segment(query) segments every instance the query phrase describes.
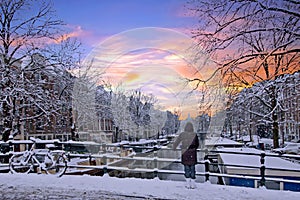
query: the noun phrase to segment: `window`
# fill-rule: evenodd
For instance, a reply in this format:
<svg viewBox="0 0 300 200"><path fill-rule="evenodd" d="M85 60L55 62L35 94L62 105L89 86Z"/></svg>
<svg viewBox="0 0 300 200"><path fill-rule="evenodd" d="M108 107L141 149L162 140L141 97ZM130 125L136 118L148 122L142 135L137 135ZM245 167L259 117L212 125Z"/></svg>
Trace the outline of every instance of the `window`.
<svg viewBox="0 0 300 200"><path fill-rule="evenodd" d="M34 76L35 81L39 81L41 78L41 77L40 73L35 73Z"/></svg>
<svg viewBox="0 0 300 200"><path fill-rule="evenodd" d="M42 121L37 121L36 124L36 130L43 130L42 123L43 125Z"/></svg>

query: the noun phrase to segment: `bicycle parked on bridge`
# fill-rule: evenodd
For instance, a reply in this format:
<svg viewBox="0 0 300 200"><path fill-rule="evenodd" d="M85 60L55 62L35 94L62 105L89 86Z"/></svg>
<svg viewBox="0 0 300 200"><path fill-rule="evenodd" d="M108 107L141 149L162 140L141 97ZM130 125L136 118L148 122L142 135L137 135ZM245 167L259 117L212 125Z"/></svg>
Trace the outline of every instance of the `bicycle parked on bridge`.
<svg viewBox="0 0 300 200"><path fill-rule="evenodd" d="M34 142L29 151L19 152L14 153L14 155L10 158L9 165L10 172L14 174L35 172L41 174L41 173L53 175L60 177L64 174L67 168L67 158L64 151L58 150L51 151L48 149L36 149L36 142L32 139Z"/></svg>

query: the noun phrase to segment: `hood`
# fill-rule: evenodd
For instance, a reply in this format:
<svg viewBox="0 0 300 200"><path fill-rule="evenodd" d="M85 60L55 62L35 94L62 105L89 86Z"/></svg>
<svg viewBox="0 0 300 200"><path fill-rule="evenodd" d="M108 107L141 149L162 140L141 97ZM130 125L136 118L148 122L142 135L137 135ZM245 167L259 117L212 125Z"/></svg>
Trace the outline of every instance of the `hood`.
<svg viewBox="0 0 300 200"><path fill-rule="evenodd" d="M194 131L192 123L188 122L185 127L184 130L186 132L194 132Z"/></svg>

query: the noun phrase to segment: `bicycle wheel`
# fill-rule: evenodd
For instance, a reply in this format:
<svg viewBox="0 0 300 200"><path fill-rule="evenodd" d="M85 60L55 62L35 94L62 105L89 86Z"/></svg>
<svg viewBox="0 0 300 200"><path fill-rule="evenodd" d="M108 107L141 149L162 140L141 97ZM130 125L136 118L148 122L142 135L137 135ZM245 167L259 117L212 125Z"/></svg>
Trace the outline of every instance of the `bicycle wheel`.
<svg viewBox="0 0 300 200"><path fill-rule="evenodd" d="M29 157L28 156L24 154L15 154L10 158L9 165L10 172L14 174L21 173L29 173L33 168L32 160L27 158Z"/></svg>
<svg viewBox="0 0 300 200"><path fill-rule="evenodd" d="M44 168L47 174L54 175L61 177L65 172L67 168L67 159L66 159L64 154L62 153L50 152L52 153L48 153L46 157L44 162L45 166L45 168Z"/></svg>

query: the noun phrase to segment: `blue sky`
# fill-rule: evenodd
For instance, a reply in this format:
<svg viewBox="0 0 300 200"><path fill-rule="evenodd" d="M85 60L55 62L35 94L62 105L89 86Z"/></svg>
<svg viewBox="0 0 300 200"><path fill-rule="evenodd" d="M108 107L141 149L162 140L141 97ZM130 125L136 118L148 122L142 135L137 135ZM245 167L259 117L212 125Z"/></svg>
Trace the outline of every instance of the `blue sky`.
<svg viewBox="0 0 300 200"><path fill-rule="evenodd" d="M105 54L118 52L117 60L112 60L104 75L111 84L117 85L122 84L126 90L137 90L142 88L142 92L155 95L160 102L162 107L169 110L181 110L185 118L190 112L196 115L197 105L197 99L193 96L187 96L194 86L186 84L185 78L200 75L186 61L184 52L187 47L187 44L191 44L190 32L192 27L197 24L196 19L187 15L187 11L184 6L186 5L186 0L52 0L54 9L57 13L57 17L64 21L70 32L70 37L77 37L82 43L83 48L86 50L87 60L91 55L94 58L100 58L106 60L111 58ZM96 67L101 68L104 64L98 63ZM153 27L148 29L144 27Z"/></svg>
<svg viewBox="0 0 300 200"><path fill-rule="evenodd" d="M174 29L185 31L186 34L194 22L195 24L195 19L185 16L185 10L184 5L186 4L186 0L53 0L53 6L56 11L58 17L64 21L72 31L81 31L81 35L79 37L84 45L91 46L95 43L97 43L109 36L131 29L145 27L158 27Z"/></svg>

